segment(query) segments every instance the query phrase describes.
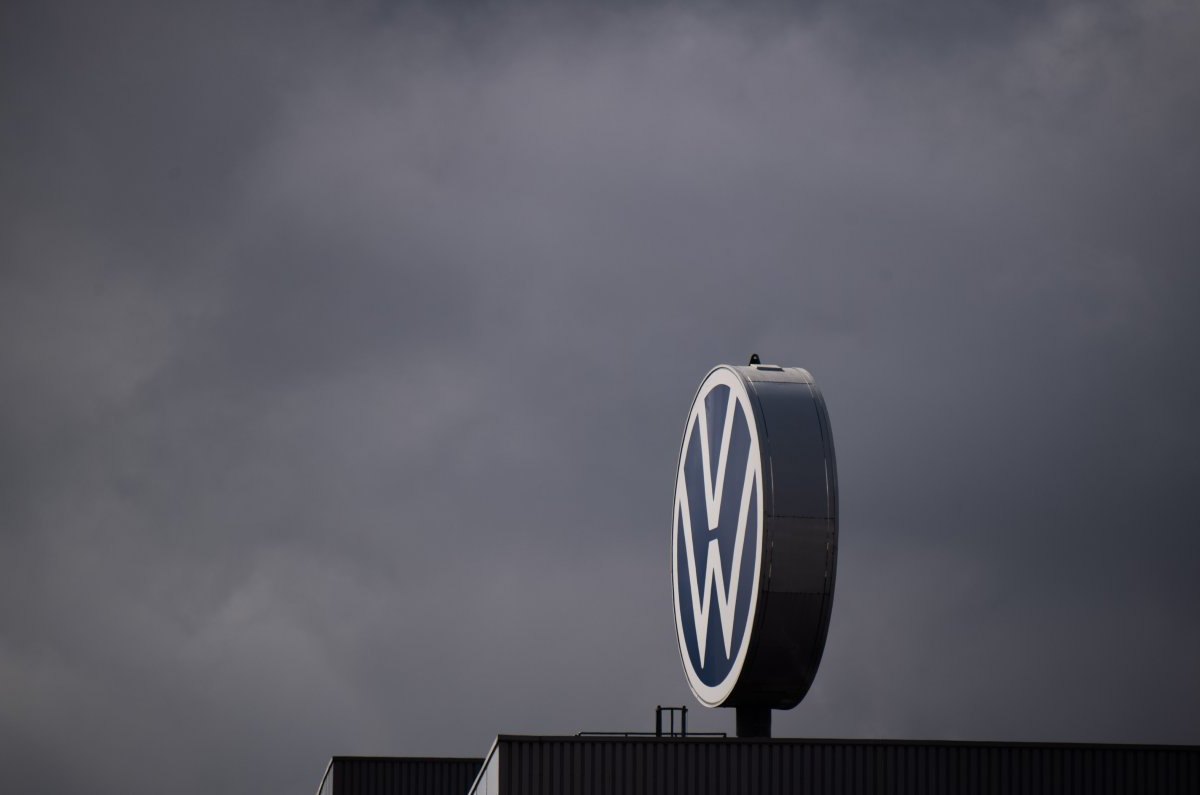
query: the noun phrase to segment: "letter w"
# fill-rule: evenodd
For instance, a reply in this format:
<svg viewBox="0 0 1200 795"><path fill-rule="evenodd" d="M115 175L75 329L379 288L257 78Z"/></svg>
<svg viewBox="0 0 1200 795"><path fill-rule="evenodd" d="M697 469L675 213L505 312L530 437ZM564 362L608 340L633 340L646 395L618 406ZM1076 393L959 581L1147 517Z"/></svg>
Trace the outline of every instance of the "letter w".
<svg viewBox="0 0 1200 795"><path fill-rule="evenodd" d="M708 624L712 593L715 586L726 657L730 657L738 591L750 502L754 487L755 467L748 461L746 466L737 523L731 575L727 586L717 538L710 539L707 546L702 590L699 584L692 530L690 506L685 478L678 478L676 500L680 508L682 525L693 615L701 667L705 666ZM715 493L710 477L708 426L704 404L700 401L697 424L700 437L707 515L710 531L717 530L734 412L738 400L731 394L719 450Z"/></svg>

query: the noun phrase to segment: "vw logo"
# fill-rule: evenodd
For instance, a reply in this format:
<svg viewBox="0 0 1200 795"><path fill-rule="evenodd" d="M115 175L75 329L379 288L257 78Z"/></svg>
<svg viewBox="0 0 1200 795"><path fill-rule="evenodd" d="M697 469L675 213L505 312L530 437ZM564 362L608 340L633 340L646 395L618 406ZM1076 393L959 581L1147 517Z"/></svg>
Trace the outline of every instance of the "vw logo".
<svg viewBox="0 0 1200 795"><path fill-rule="evenodd" d="M672 532L672 579L675 617L679 647L688 682L699 701L710 707L719 706L728 698L739 680L746 658L756 613L763 546L763 468L757 422L747 390L739 376L726 366L710 371L693 401L685 429L676 478Z"/></svg>

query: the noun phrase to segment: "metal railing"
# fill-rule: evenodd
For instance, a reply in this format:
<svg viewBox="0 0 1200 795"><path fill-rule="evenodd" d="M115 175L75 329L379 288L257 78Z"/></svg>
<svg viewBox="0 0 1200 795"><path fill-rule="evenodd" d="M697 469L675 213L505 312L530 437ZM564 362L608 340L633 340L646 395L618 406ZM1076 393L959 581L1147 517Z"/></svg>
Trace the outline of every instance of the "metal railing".
<svg viewBox="0 0 1200 795"><path fill-rule="evenodd" d="M590 731L576 733L577 737L700 737L727 737L726 732L696 732L688 733L687 728L687 714L688 710L687 706L667 707L660 705L655 709L655 730L651 732L640 732L636 731L616 732ZM664 712L669 720L664 727Z"/></svg>

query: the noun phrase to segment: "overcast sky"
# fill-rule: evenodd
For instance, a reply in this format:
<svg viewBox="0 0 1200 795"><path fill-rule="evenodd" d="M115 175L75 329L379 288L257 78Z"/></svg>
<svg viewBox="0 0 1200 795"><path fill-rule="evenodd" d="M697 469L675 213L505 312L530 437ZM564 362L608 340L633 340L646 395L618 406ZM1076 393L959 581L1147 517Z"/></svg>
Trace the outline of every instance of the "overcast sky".
<svg viewBox="0 0 1200 795"><path fill-rule="evenodd" d="M778 736L1200 743L1200 372L1200 6L1190 3L942 3L678 4L455 4L442 9L385 3L4 2L0 20L0 754L5 790L29 793L311 793L331 754L483 756L495 734L650 729L655 704L688 704L695 728L733 731L732 712L703 710L688 693L675 645L669 581L670 506L678 448L691 395L710 366L748 358L809 368L827 397L840 463L842 530L836 599L824 664L806 701L774 719Z"/></svg>

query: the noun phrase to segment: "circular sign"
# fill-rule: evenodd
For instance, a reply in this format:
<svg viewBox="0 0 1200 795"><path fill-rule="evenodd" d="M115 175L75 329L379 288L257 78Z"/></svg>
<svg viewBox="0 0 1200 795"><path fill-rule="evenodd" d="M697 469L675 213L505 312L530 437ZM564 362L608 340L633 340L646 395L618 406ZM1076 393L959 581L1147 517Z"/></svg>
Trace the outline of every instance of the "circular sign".
<svg viewBox="0 0 1200 795"><path fill-rule="evenodd" d="M744 667L750 624L756 608L762 553L762 471L757 422L745 387L732 371L719 367L708 375L694 400L685 430L676 483L673 567L676 623L684 666L690 684L698 699L710 707L725 702Z"/></svg>
<svg viewBox="0 0 1200 795"><path fill-rule="evenodd" d="M832 439L824 403L810 375L802 369L757 364L746 367L718 366L707 375L696 394L685 426L676 479L672 531L672 589L678 645L686 678L697 699L706 706L754 706L789 708L799 702L810 686L823 650L831 606L837 535L837 491Z"/></svg>

